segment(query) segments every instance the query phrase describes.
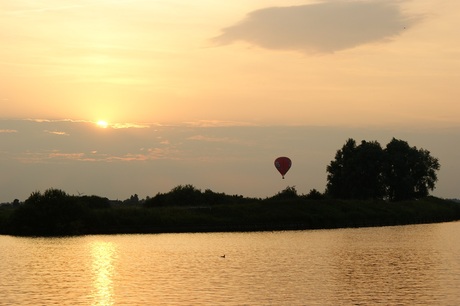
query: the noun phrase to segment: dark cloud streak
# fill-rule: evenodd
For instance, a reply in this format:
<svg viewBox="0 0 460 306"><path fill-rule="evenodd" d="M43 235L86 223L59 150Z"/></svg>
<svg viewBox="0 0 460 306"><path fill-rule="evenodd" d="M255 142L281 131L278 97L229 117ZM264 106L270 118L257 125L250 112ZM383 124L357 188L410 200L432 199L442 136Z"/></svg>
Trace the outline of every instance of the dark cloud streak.
<svg viewBox="0 0 460 306"><path fill-rule="evenodd" d="M296 50L307 53L330 53L355 47L364 44L386 40L396 36L415 23L418 19L404 15L395 1L377 1L329 2L306 5L285 7L274 7L262 9L249 13L247 17L236 25L223 29L220 36L213 38L213 42L219 45L224 45L239 41L245 41L258 46L269 49L275 49Z"/></svg>

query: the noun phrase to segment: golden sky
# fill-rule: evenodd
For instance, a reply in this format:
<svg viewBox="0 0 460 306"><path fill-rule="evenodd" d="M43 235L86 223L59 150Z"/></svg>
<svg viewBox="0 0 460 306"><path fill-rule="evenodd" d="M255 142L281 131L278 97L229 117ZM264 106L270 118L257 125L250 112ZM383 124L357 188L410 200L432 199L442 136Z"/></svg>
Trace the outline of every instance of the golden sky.
<svg viewBox="0 0 460 306"><path fill-rule="evenodd" d="M212 1L90 0L45 0L41 1L5 0L0 3L0 97L3 118L61 118L123 122L143 122L178 123L203 120L247 122L256 124L347 125L456 125L460 107L456 100L460 93L460 43L458 36L460 2L427 0L413 1L233 1L226 3Z"/></svg>
<svg viewBox="0 0 460 306"><path fill-rule="evenodd" d="M459 1L417 0L341 0L321 1L301 0L201 1L108 0L1 0L0 8L0 171L9 175L0 177L0 201L24 200L31 191L55 187L71 193L81 192L123 199L137 192L141 197L168 191L179 184L192 184L203 189L261 197L270 196L291 184L304 194L313 188L323 191L326 183L326 166L348 138L379 141L383 147L394 137L408 141L410 145L428 149L441 163L437 196L458 197L460 134L460 78ZM279 156L290 156L294 165L284 180L280 180L272 161ZM95 125L100 119L107 123Z"/></svg>

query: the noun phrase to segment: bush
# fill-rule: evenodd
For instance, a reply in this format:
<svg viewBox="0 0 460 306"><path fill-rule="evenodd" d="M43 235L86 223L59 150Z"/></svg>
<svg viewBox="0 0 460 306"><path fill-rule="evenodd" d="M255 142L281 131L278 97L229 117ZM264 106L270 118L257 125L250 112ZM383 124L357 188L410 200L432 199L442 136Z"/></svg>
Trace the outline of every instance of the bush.
<svg viewBox="0 0 460 306"><path fill-rule="evenodd" d="M305 196L306 199L313 200L321 200L325 198L324 194L315 189L311 189L309 193Z"/></svg>
<svg viewBox="0 0 460 306"><path fill-rule="evenodd" d="M27 200L12 213L9 223L9 228L15 233L21 235L55 236L64 235L75 235L84 233L87 229L89 216L92 210L110 208L109 199L96 196L87 196L77 197L68 195L64 191L57 189L48 189L42 194L38 191L31 194Z"/></svg>

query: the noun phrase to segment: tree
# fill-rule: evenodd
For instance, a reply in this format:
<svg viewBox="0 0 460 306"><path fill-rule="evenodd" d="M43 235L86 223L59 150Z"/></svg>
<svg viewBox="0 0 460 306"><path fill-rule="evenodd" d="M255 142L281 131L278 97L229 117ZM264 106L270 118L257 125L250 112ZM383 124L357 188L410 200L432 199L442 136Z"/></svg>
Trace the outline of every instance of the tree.
<svg viewBox="0 0 460 306"><path fill-rule="evenodd" d="M357 146L355 140L349 138L342 149L337 151L335 158L327 168L328 176L328 183L326 189L326 193L336 198L352 199L368 199L370 198L377 199L382 197L384 193L384 188L382 184L382 161L383 151L379 143L375 141L369 142L363 141Z"/></svg>
<svg viewBox="0 0 460 306"><path fill-rule="evenodd" d="M383 197L385 192L385 189L383 185L383 177L382 173L383 165L383 150L379 143L376 141L367 142L363 140L360 145L356 148L355 157L353 160L354 172L354 182L356 182L352 187L354 198L365 199L379 199Z"/></svg>
<svg viewBox="0 0 460 306"><path fill-rule="evenodd" d="M140 201L138 195L136 194L132 195L131 194L130 198L123 201L123 204L131 205L135 205L139 204Z"/></svg>
<svg viewBox="0 0 460 306"><path fill-rule="evenodd" d="M436 171L440 168L438 160L430 155L430 151L409 146L407 142L393 138L384 150L377 141L362 141L358 147L353 139L348 139L344 146L336 152L335 159L327 167L327 181L326 194L334 198L349 199L379 199L386 198L392 201L397 201L424 197L428 195L430 190L434 190L437 179Z"/></svg>
<svg viewBox="0 0 460 306"><path fill-rule="evenodd" d="M13 231L22 234L31 235L29 234L40 235L59 235L78 234L82 228L82 220L84 216L84 209L82 205L76 202L76 198L68 195L63 191L58 189L48 189L42 194L37 191L32 193L29 197L14 213L12 217L12 222Z"/></svg>
<svg viewBox="0 0 460 306"><path fill-rule="evenodd" d="M168 193L159 193L155 196L144 202L147 207L166 206L195 206L203 204L203 196L201 190L197 189L192 185L188 184L186 185L179 185L175 187Z"/></svg>
<svg viewBox="0 0 460 306"><path fill-rule="evenodd" d="M415 147L410 147L406 141L400 140L393 138L385 149L384 175L385 179L385 183L389 200L396 201L425 197L429 194L429 190L434 190L437 179L436 171L440 169L440 165L438 159L431 156L429 151L422 149L419 150Z"/></svg>
<svg viewBox="0 0 460 306"><path fill-rule="evenodd" d="M295 186L287 186L285 189L277 193L277 194L270 198L270 199L283 200L296 199L299 197L296 189Z"/></svg>
<svg viewBox="0 0 460 306"><path fill-rule="evenodd" d="M188 184L183 186L181 185L174 187L171 191L169 195L171 203L175 205L183 206L191 206L200 205L202 200L201 190L197 189L192 185Z"/></svg>
<svg viewBox="0 0 460 306"><path fill-rule="evenodd" d="M313 200L320 200L324 199L324 195L322 193L315 189L311 189L309 193L305 196L306 199Z"/></svg>
<svg viewBox="0 0 460 306"><path fill-rule="evenodd" d="M342 148L336 152L335 159L327 167L328 176L327 177L328 182L326 188L326 193L336 198L351 198L350 189L351 185L348 179L352 176L352 158L356 149L356 144L355 140L350 138L346 142Z"/></svg>
<svg viewBox="0 0 460 306"><path fill-rule="evenodd" d="M94 195L89 196L85 195L81 196L74 198L78 201L76 202L81 205L90 209L106 209L110 208L110 202L108 198Z"/></svg>

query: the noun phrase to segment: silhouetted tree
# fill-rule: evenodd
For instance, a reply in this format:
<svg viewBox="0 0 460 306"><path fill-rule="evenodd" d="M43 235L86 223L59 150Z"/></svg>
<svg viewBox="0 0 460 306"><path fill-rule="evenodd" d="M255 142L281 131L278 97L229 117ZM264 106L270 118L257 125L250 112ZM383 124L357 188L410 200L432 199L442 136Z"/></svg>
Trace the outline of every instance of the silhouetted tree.
<svg viewBox="0 0 460 306"><path fill-rule="evenodd" d="M358 147L353 139L348 139L344 146L336 154L335 159L326 167L328 172L326 193L334 198L349 199L378 199L387 198L393 201L425 197L429 194L429 190L433 190L437 179L436 172L440 167L437 159L430 156L430 152L422 149L418 151L415 147L411 147L404 141L393 139L387 146L384 151L378 142L374 141L370 142L362 141Z"/></svg>
<svg viewBox="0 0 460 306"><path fill-rule="evenodd" d="M190 205L192 206L200 204L201 200L202 200L201 191L193 186L194 185L186 184L188 185L183 185L185 186L180 185L172 189L170 193L170 201L176 205Z"/></svg>
<svg viewBox="0 0 460 306"><path fill-rule="evenodd" d="M180 185L173 188L170 192L165 194L159 193L155 196L145 201L144 205L148 207L163 206L193 206L197 205L202 204L203 200L202 192L198 189L192 185L188 184L186 185Z"/></svg>
<svg viewBox="0 0 460 306"><path fill-rule="evenodd" d="M384 191L382 173L382 163L383 151L379 143L375 141L371 142L362 141L357 147L355 140L349 138L344 146L337 152L334 160L327 167L328 177L328 181L326 189L326 193L336 198L351 199L375 199L380 198L384 195Z"/></svg>
<svg viewBox="0 0 460 306"><path fill-rule="evenodd" d="M213 192L212 190L208 189L207 188L203 194L202 192L203 203L207 205L214 205L227 203L231 203L233 197L229 195L222 193Z"/></svg>
<svg viewBox="0 0 460 306"><path fill-rule="evenodd" d="M306 199L313 200L321 200L325 198L324 194L315 189L311 189L309 193L305 196Z"/></svg>
<svg viewBox="0 0 460 306"><path fill-rule="evenodd" d="M295 199L299 197L296 189L295 186L287 186L285 189L277 193L277 194L270 198L271 199L282 200Z"/></svg>
<svg viewBox="0 0 460 306"><path fill-rule="evenodd" d="M385 149L385 162L384 175L388 198L393 201L405 200L424 197L428 195L430 190L434 190L437 179L436 171L440 169L440 165L437 158L432 157L429 151L410 146L407 142L393 138Z"/></svg>
<svg viewBox="0 0 460 306"><path fill-rule="evenodd" d="M336 198L351 198L351 193L350 191L352 184L351 180L353 175L353 163L352 165L355 149L356 151L356 144L355 140L350 138L346 142L342 148L336 152L335 159L327 167L328 176L327 177L328 182L326 188L326 193Z"/></svg>
<svg viewBox="0 0 460 306"><path fill-rule="evenodd" d="M78 203L83 205L88 208L93 209L106 209L110 208L110 202L109 198L92 195L93 196L84 196L76 197L76 199Z"/></svg>
<svg viewBox="0 0 460 306"><path fill-rule="evenodd" d="M151 197L145 200L144 204L147 207L160 207L168 205L168 195L163 193L158 193L153 197Z"/></svg>
<svg viewBox="0 0 460 306"><path fill-rule="evenodd" d="M352 187L353 197L359 199L381 199L385 194L385 189L383 183L383 176L382 172L383 168L383 150L379 143L376 141L367 142L363 140L360 145L356 148L355 157L353 160L355 184Z"/></svg>
<svg viewBox="0 0 460 306"><path fill-rule="evenodd" d="M37 191L32 193L29 197L14 213L12 217L12 225L15 232L23 234L46 235L63 235L76 234L80 232L82 225L82 219L84 215L84 207L76 201L75 197L67 195L64 191L57 189L48 189L42 194Z"/></svg>
<svg viewBox="0 0 460 306"><path fill-rule="evenodd" d="M136 194L132 195L131 194L130 198L123 201L123 204L131 205L135 205L139 204L140 201L138 195Z"/></svg>
<svg viewBox="0 0 460 306"><path fill-rule="evenodd" d="M148 198L142 203L146 207L178 206L194 206L226 204L246 203L254 201L258 199L246 198L241 195L227 195L223 193L216 193L209 189L207 189L203 192L192 185L181 185L174 187L169 193L158 193L154 197Z"/></svg>

